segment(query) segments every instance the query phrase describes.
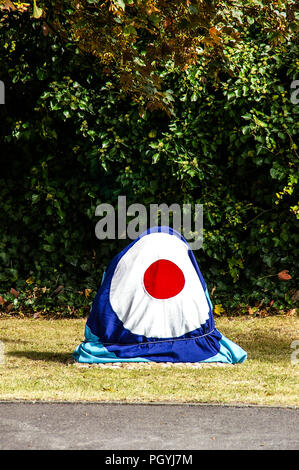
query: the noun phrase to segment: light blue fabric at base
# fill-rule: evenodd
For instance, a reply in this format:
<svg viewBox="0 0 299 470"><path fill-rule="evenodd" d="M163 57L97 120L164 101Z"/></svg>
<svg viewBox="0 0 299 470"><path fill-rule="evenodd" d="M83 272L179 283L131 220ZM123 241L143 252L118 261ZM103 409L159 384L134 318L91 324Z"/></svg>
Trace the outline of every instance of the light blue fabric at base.
<svg viewBox="0 0 299 470"><path fill-rule="evenodd" d="M100 342L94 343L90 342L88 343L83 343L77 347L73 355L76 360L81 363L104 363L127 362L125 363L134 362L151 362L144 358L125 358L127 359L118 358L113 352L109 352Z"/></svg>
<svg viewBox="0 0 299 470"><path fill-rule="evenodd" d="M83 342L74 350L73 356L78 362L83 363L103 363L126 362L151 362L147 359L143 358L127 358L125 359L119 358L112 352L107 350L104 345L100 342L98 337L91 332L90 328L86 324L85 329L85 342Z"/></svg>
<svg viewBox="0 0 299 470"><path fill-rule="evenodd" d="M213 362L230 363L234 364L235 363L241 363L245 361L247 357L247 353L239 346L235 343L230 340L223 335L222 337L219 342L220 342L220 351L214 356L200 362Z"/></svg>
<svg viewBox="0 0 299 470"><path fill-rule="evenodd" d="M91 332L90 328L86 324L85 331L85 341L80 344L76 349L73 355L76 360L81 363L113 363L117 362L121 363L138 362L154 362L144 358L120 358L116 356L116 354L110 351L100 342L98 337ZM247 357L247 353L239 346L224 336L223 334L219 342L220 342L220 350L216 355L204 360L200 361L208 363L217 362L234 364L235 363L243 363Z"/></svg>

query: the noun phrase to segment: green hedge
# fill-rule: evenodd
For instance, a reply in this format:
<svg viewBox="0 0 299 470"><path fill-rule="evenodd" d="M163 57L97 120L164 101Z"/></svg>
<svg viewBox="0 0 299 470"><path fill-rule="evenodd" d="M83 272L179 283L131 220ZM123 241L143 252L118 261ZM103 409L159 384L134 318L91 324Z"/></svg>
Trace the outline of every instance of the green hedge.
<svg viewBox="0 0 299 470"><path fill-rule="evenodd" d="M11 14L0 26L0 78L6 84L6 104L0 107L1 128L0 243L0 292L5 301L29 311L45 308L68 313L75 307L85 313L92 297L88 289L95 290L99 284L102 272L111 258L125 243L120 241L98 241L95 236L95 208L101 201L116 204L118 195L127 195L128 202L153 203L191 202L204 204L204 246L196 255L210 291L213 287L213 302L231 310L259 303L277 308L292 307L296 288L295 261L298 252L298 232L295 188L298 170L298 156L296 142L296 105L290 101L290 86L296 75L297 44L270 47L258 31L251 31L238 50L227 47L225 51L233 72L228 73L225 64L216 71L213 84L206 76L206 64L202 62L182 74L171 68L162 71L166 87L173 98L173 114L169 117L163 112L144 112L101 73L96 61L51 36L43 37L40 21L33 22L26 14ZM288 269L293 278L287 282L280 281L276 273ZM18 298L8 292L12 287L23 293Z"/></svg>

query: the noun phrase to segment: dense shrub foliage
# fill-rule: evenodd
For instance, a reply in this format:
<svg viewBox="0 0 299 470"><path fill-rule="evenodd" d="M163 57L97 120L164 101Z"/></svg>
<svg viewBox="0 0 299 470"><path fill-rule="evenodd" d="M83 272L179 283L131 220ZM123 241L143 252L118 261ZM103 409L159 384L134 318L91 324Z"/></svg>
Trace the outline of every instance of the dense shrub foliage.
<svg viewBox="0 0 299 470"><path fill-rule="evenodd" d="M39 0L32 5L19 3L14 8L30 9L34 18L43 18L45 31L53 31L66 41L76 43L81 51L93 55L104 72L113 78L114 83L119 83L123 92L128 94L147 110L162 109L168 113L171 103L168 93L163 90L164 82L161 68L169 69L169 61L182 70L197 63L199 56L204 57L206 65L206 74L211 76L219 67L219 61L226 62L226 67L230 69L230 61L225 59L224 51L227 45L236 46L243 40L252 24L261 31L267 40L277 44L289 39L297 33L299 16L296 0L273 0L195 0L66 0L62 1ZM10 0L0 0L0 5L5 2L11 4Z"/></svg>
<svg viewBox="0 0 299 470"><path fill-rule="evenodd" d="M193 202L204 205L204 246L196 255L215 303L230 309L251 306L292 307L296 296L296 257L298 253L298 209L295 192L298 172L298 152L296 144L296 106L291 100L291 83L295 78L298 64L296 43L288 42L275 47L268 44L263 34L253 24L243 45L237 48L226 47L225 52L232 72L220 67L213 82L207 76L204 58L185 72L178 72L171 64L162 70L165 90L173 101L173 112L170 117L162 111L144 112L120 90L114 82L101 75L96 59L84 56L70 44L63 44L50 35L44 37L40 21L32 22L28 15L11 14L0 26L0 78L6 85L6 104L0 106L1 130L0 295L1 304L12 309L21 305L23 309L53 309L72 314L74 306L83 314L90 302L92 290L97 288L103 271L110 259L123 246L124 241L99 241L95 236L95 208L101 201L116 204L118 195L126 195L129 203ZM293 278L285 282L276 275L287 269Z"/></svg>

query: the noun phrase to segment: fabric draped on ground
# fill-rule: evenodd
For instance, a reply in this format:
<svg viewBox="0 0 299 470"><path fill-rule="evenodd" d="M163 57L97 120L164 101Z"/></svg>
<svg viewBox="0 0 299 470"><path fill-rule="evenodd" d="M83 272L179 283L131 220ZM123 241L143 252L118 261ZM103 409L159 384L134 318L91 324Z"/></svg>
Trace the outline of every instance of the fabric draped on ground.
<svg viewBox="0 0 299 470"><path fill-rule="evenodd" d="M129 245L113 259L107 269L100 288L94 300L85 329L85 340L75 350L74 357L78 362L87 363L142 362L218 362L234 364L245 360L248 354L239 346L221 334L214 325L213 308L206 285L193 253L185 239L177 232L168 227L154 227L146 231Z"/></svg>

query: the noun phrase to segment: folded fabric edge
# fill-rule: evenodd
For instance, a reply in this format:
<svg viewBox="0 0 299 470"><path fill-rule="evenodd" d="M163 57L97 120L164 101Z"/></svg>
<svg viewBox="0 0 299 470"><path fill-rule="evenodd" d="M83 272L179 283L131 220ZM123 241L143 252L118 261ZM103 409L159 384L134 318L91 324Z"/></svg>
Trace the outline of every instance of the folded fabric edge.
<svg viewBox="0 0 299 470"><path fill-rule="evenodd" d="M139 357L131 358L127 358L123 359L118 357L112 352L108 351L101 342L83 342L74 350L73 356L76 361L80 363L109 363L122 362L126 363L135 362L153 362L147 359Z"/></svg>
<svg viewBox="0 0 299 470"><path fill-rule="evenodd" d="M238 345L221 334L221 338L219 342L220 344L220 350L216 355L199 362L217 362L228 363L232 364L244 362L247 358L247 352Z"/></svg>
<svg viewBox="0 0 299 470"><path fill-rule="evenodd" d="M118 362L122 363L139 362L156 362L143 357L125 358L120 358L116 356L116 354L110 351L100 342L98 337L92 333L86 324L85 335L86 341L81 343L74 351L73 356L76 361L82 363L113 363ZM217 362L233 364L237 363L241 363L245 361L247 357L247 353L239 346L221 334L220 345L220 351L215 355L201 361L194 361L197 362L208 363Z"/></svg>

